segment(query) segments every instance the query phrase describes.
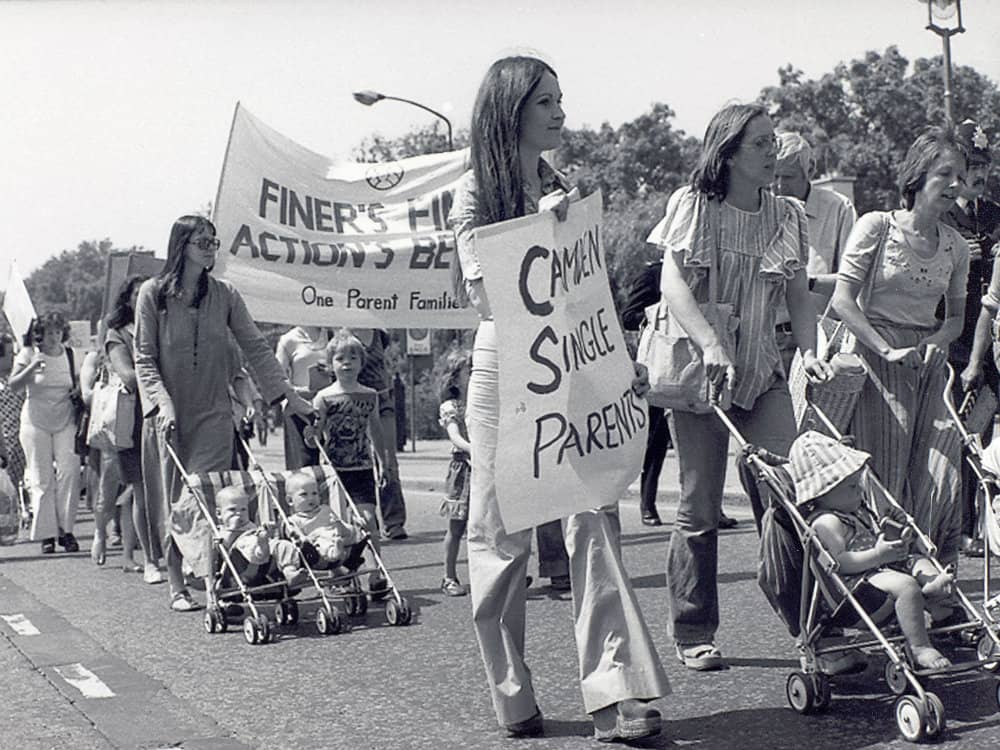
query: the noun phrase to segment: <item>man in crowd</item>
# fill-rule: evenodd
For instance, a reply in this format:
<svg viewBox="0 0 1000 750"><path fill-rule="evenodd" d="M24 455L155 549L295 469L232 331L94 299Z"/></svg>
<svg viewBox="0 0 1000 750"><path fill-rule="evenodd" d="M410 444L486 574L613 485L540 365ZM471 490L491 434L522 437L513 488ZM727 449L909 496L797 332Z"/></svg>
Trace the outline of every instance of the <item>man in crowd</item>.
<svg viewBox="0 0 1000 750"><path fill-rule="evenodd" d="M834 288L838 263L856 218L855 209L848 198L834 191L813 186L811 180L815 162L812 149L804 137L797 133L786 132L778 134L778 152L772 189L775 194L797 198L803 202L808 223L809 251L806 269L818 314L823 312ZM795 349L789 317L786 310L779 310L776 336L787 374Z"/></svg>
<svg viewBox="0 0 1000 750"><path fill-rule="evenodd" d="M989 346L984 346L981 357L972 357L973 344L983 296L989 287L997 244L1000 239L1000 205L984 196L991 163L988 139L982 128L973 120L965 120L956 130L957 139L965 154L968 166L966 180L954 205L944 217L945 222L956 228L967 241L970 248L970 257L964 327L960 336L949 348L949 361L961 376L953 395L960 404L965 391L976 388L985 383L995 394L1000 380ZM983 556L983 545L976 533L977 482L969 467L963 463L963 547L967 555L979 557ZM982 434L983 444L989 444L993 432L992 420Z"/></svg>

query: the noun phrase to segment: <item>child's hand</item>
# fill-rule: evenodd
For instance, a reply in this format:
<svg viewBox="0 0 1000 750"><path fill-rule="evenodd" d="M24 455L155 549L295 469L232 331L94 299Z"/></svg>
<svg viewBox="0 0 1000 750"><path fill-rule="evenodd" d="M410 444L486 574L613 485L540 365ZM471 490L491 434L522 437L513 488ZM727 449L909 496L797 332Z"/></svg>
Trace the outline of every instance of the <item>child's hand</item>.
<svg viewBox="0 0 1000 750"><path fill-rule="evenodd" d="M886 539L884 534L879 534L874 547L878 559L880 563L889 563L903 560L907 557L909 549L909 543L901 539L891 541Z"/></svg>

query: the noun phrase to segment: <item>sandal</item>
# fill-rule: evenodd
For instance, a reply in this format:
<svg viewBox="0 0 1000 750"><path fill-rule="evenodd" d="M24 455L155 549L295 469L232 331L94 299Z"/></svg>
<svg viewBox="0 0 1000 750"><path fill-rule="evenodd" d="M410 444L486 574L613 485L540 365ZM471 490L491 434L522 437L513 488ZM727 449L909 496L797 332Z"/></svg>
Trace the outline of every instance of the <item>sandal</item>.
<svg viewBox="0 0 1000 750"><path fill-rule="evenodd" d="M722 669L726 666L722 654L712 642L696 644L677 644L676 651L678 658L685 667L697 671L709 671Z"/></svg>
<svg viewBox="0 0 1000 750"><path fill-rule="evenodd" d="M455 597L464 596L467 594L466 588L455 578L446 577L442 579L441 586L442 592L449 596Z"/></svg>
<svg viewBox="0 0 1000 750"><path fill-rule="evenodd" d="M191 597L187 590L174 594L170 606L173 611L182 612L197 611L200 607Z"/></svg>

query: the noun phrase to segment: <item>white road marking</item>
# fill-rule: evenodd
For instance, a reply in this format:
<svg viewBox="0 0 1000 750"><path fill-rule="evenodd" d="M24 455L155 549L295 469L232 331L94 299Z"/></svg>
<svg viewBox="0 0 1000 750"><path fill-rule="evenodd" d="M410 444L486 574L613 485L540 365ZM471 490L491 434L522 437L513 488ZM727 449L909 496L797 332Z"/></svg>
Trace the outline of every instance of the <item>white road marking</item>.
<svg viewBox="0 0 1000 750"><path fill-rule="evenodd" d="M55 667L55 671L69 684L79 690L85 698L110 698L115 696L114 692L96 675L79 663Z"/></svg>
<svg viewBox="0 0 1000 750"><path fill-rule="evenodd" d="M27 636L32 636L39 635L40 631L36 628L30 620L21 613L9 615L0 615L0 616L18 635Z"/></svg>

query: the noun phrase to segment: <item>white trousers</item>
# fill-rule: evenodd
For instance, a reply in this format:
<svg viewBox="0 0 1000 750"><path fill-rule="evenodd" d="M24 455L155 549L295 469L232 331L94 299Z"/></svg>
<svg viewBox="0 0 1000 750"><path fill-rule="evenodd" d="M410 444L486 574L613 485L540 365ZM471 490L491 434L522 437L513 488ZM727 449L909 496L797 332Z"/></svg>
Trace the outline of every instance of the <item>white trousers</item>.
<svg viewBox="0 0 1000 750"><path fill-rule="evenodd" d="M526 576L532 533L530 529L508 534L502 526L494 479L498 426L497 356L492 322L481 323L476 339L468 398L468 419L472 464L468 537L469 576L475 629L498 722L504 726L525 720L536 712L536 702L529 670L524 660L525 638ZM569 560L581 689L587 714L626 699L653 699L669 693L669 684L643 618L620 554L620 525L615 505L603 509L575 514L564 520L565 540Z"/></svg>
<svg viewBox="0 0 1000 750"><path fill-rule="evenodd" d="M19 436L26 458L26 477L29 485L33 515L31 539L36 541L57 537L61 534L73 532L79 500L81 467L80 459L74 451L76 427L72 421L63 429L55 433L36 428L26 419L21 421Z"/></svg>

